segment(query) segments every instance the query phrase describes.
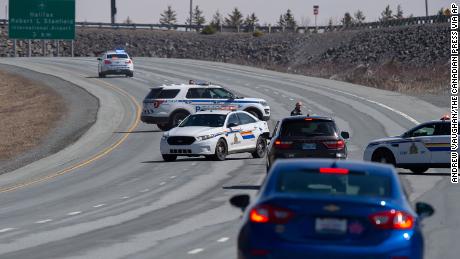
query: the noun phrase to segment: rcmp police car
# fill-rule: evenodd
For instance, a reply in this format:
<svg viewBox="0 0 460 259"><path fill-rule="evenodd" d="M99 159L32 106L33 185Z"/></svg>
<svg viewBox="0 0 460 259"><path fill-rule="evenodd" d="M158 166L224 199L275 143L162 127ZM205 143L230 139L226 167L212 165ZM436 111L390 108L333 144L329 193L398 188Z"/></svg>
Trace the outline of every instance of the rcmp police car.
<svg viewBox="0 0 460 259"><path fill-rule="evenodd" d="M400 136L393 137L374 140L369 143L364 153L364 160L377 162L388 163L392 164L398 167L409 169L415 173L422 173L426 171L430 168L445 168L450 167L450 118L444 117L440 120L432 121L420 124Z"/></svg>
<svg viewBox="0 0 460 259"><path fill-rule="evenodd" d="M144 123L155 124L162 130L168 130L178 125L181 120L185 119L189 114L193 114L199 111L231 106L239 110L247 111L260 120L268 120L270 117L270 108L264 99L252 98L242 98L235 95L221 86L209 84L194 84L170 85L166 85L151 89L143 102L143 107L141 119Z"/></svg>
<svg viewBox="0 0 460 259"><path fill-rule="evenodd" d="M125 51L126 50L118 49L113 51L108 51L102 54L102 56L98 58L98 71L99 77L104 77L109 74L122 75L133 77L134 73L134 68L132 60L129 56Z"/></svg>
<svg viewBox="0 0 460 259"><path fill-rule="evenodd" d="M241 111L217 110L211 110L209 111L201 111L194 114L190 115L176 127L167 132L165 132L161 140L160 149L162 156L165 161L174 161L179 156L199 156L204 155L206 158L214 160L225 160L227 154L237 153L250 152L254 158L260 158L265 156L267 143L266 140L269 135L269 129L266 121L261 121L247 112Z"/></svg>

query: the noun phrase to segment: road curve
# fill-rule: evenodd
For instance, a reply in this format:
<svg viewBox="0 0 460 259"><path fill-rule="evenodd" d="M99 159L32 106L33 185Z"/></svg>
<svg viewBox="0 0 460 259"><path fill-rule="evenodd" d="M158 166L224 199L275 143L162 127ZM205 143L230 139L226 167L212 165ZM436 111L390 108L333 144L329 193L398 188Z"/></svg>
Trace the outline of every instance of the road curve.
<svg viewBox="0 0 460 259"><path fill-rule="evenodd" d="M0 63L15 65L63 78L84 88L99 98L100 106L97 122L79 141L58 153L0 177L0 258L236 258L235 238L238 227L239 211L230 207L227 200L236 193L253 193L264 177L264 160L251 159L249 155L233 155L225 162L213 162L200 159L182 159L172 163L164 163L159 152L159 143L162 133L155 128L138 122L139 105L150 87L155 85L185 82L189 79L201 79L224 85L242 95L265 98L272 107L272 118L276 120L288 114L295 100L303 100L311 114L331 115L335 118L341 129L350 132L350 159L361 159L364 147L371 139L400 133L420 122L437 118L448 111L413 97L346 83L275 72L236 65L190 60L135 58L135 78L113 77L102 79L96 78L97 64L95 58L19 58L15 59L1 59ZM423 200L431 203L437 211L436 215L425 221L426 247L426 258L456 258L460 250L455 244L460 228L454 215L460 215L460 205L455 199L460 196L459 188L451 184L446 170L431 170L425 175L413 175L401 169L401 176L412 201Z"/></svg>

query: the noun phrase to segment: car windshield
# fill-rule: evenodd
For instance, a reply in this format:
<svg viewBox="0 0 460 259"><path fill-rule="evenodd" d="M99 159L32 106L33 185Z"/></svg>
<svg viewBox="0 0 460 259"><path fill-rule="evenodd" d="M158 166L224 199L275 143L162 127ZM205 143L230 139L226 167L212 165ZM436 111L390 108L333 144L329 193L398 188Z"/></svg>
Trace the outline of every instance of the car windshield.
<svg viewBox="0 0 460 259"><path fill-rule="evenodd" d="M110 59L114 58L127 59L128 57L128 55L126 54L107 54L107 58Z"/></svg>
<svg viewBox="0 0 460 259"><path fill-rule="evenodd" d="M220 114L195 114L187 117L179 126L180 127L198 126L211 127L222 127L224 124L226 117L226 115Z"/></svg>
<svg viewBox="0 0 460 259"><path fill-rule="evenodd" d="M391 197L391 182L390 177L381 175L372 175L365 172L350 172L347 174L329 174L319 173L318 170L306 170L302 171L284 171L279 174L276 186L278 192L287 193L321 194L328 195L359 196L386 197Z"/></svg>
<svg viewBox="0 0 460 259"><path fill-rule="evenodd" d="M327 120L288 120L283 122L280 133L280 136L287 137L299 137L320 136L337 136L337 130L333 121Z"/></svg>

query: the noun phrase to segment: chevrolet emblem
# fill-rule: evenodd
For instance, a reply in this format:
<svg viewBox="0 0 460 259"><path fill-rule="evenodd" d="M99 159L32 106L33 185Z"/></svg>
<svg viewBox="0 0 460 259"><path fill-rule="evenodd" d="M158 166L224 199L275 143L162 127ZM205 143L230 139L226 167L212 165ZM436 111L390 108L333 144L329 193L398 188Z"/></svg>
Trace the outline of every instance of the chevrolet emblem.
<svg viewBox="0 0 460 259"><path fill-rule="evenodd" d="M333 204L329 204L331 205L328 205L322 208L325 210L331 212L335 212L340 210L340 207L337 206Z"/></svg>

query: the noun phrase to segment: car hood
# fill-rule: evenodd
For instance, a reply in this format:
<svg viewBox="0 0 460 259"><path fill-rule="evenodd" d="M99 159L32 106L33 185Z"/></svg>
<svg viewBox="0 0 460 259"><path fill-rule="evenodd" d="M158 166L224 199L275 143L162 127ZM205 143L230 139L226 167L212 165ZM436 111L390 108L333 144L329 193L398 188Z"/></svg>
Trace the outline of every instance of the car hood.
<svg viewBox="0 0 460 259"><path fill-rule="evenodd" d="M220 128L209 127L197 126L191 126L189 127L176 127L172 129L168 132L170 137L171 136L191 136L196 137L200 136L214 133L218 132Z"/></svg>
<svg viewBox="0 0 460 259"><path fill-rule="evenodd" d="M373 139L370 143L376 144L377 143L381 143L390 142L399 141L403 139L399 136L394 136L392 137L382 138L374 140Z"/></svg>

